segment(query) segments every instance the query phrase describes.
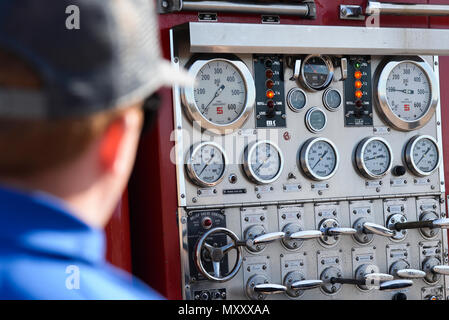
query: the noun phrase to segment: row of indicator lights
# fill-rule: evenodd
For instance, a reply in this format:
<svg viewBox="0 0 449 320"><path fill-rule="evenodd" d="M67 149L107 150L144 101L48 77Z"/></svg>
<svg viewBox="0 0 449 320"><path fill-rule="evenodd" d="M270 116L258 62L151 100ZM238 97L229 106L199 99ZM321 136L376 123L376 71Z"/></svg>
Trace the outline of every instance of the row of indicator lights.
<svg viewBox="0 0 449 320"><path fill-rule="evenodd" d="M358 71L355 71L354 76L356 80L354 86L355 84L355 88L357 89L355 93L355 97L360 100L363 96L363 91L362 93L361 89L363 85L361 79L363 75L361 71L360 70L356 70ZM360 62L356 62L355 64L355 68L358 69L362 68L361 67L361 63Z"/></svg>
<svg viewBox="0 0 449 320"><path fill-rule="evenodd" d="M268 59L268 60L265 61L265 67L269 69L267 70L266 71L266 79L267 77L266 85L267 89L266 96L270 101L267 102L268 107L273 108L274 106L274 102L270 99L273 99L275 95L274 91L270 89L272 89L274 85L274 81L272 79L274 73L271 69L272 65L272 61Z"/></svg>

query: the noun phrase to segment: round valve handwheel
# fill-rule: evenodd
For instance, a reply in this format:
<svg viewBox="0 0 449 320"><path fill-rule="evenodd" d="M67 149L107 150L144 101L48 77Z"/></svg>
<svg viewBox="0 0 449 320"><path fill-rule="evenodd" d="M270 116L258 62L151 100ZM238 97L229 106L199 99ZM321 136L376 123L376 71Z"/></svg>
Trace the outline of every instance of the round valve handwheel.
<svg viewBox="0 0 449 320"><path fill-rule="evenodd" d="M198 269L204 277L205 276L208 280L218 282L225 282L230 280L237 274L241 267L242 263L242 254L241 249L238 244L239 239L235 233L225 228L214 228L205 233L198 241L195 252L195 262ZM221 276L220 264L224 257L231 249L235 249L237 253L236 261L231 271L226 276ZM224 234L231 238L232 242L231 243L221 247L215 247L207 243L206 240L212 235L218 233ZM204 249L208 251L213 265L214 275L211 275L205 268L202 259L202 252Z"/></svg>

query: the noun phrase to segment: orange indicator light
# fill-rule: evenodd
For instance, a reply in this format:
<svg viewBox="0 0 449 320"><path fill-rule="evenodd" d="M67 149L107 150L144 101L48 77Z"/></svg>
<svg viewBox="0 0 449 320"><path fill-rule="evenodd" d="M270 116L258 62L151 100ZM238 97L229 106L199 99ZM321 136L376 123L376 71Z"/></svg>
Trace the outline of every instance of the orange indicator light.
<svg viewBox="0 0 449 320"><path fill-rule="evenodd" d="M362 88L363 84L360 80L356 80L358 81L355 81L355 87L358 89Z"/></svg>
<svg viewBox="0 0 449 320"><path fill-rule="evenodd" d="M356 71L354 75L356 79L361 79L362 77L362 72L360 71Z"/></svg>
<svg viewBox="0 0 449 320"><path fill-rule="evenodd" d="M273 99L275 95L275 94L272 90L268 90L266 93L267 98L269 99Z"/></svg>
<svg viewBox="0 0 449 320"><path fill-rule="evenodd" d="M355 93L355 95L357 99L361 99L363 96L363 92L359 90L358 89Z"/></svg>

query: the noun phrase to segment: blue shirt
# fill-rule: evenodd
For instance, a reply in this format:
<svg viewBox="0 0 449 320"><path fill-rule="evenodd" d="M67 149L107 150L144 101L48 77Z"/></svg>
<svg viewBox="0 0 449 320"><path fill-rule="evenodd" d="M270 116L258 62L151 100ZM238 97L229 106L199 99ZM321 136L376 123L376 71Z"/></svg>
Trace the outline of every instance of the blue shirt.
<svg viewBox="0 0 449 320"><path fill-rule="evenodd" d="M160 295L129 274L114 267L105 261L105 239L104 232L89 226L74 216L63 202L47 194L37 192L27 193L0 188L0 299L43 299L47 300L60 299L66 300L71 299L121 299L163 299Z"/></svg>

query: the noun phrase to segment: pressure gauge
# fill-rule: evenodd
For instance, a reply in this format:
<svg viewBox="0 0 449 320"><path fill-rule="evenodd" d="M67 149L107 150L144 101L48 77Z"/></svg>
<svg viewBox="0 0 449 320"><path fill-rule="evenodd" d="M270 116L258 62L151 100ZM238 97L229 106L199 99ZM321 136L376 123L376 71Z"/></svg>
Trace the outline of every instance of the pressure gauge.
<svg viewBox="0 0 449 320"><path fill-rule="evenodd" d="M300 156L300 165L305 174L310 178L318 181L330 179L337 171L339 163L339 155L336 147L330 140L320 137L318 138L313 138L306 141L301 149Z"/></svg>
<svg viewBox="0 0 449 320"><path fill-rule="evenodd" d="M429 122L435 112L439 97L439 91L434 73L429 64L417 56L416 60L391 61L385 64L381 72L377 81L377 92L378 108L381 115L386 122L393 127L399 130L406 131L411 131L422 127Z"/></svg>
<svg viewBox="0 0 449 320"><path fill-rule="evenodd" d="M283 168L283 157L280 149L274 144L268 141L259 141L251 144L246 147L244 153L244 158L243 167L246 174L253 182L260 184L267 184L276 181L279 177Z"/></svg>
<svg viewBox="0 0 449 320"><path fill-rule="evenodd" d="M441 160L441 155L439 147L436 141L432 136L422 135L413 137L408 143L406 147L405 154L405 159L408 167L415 175L420 176L427 176L433 173L438 167Z"/></svg>
<svg viewBox="0 0 449 320"><path fill-rule="evenodd" d="M188 153L186 163L186 170L189 176L194 183L202 187L211 187L216 185L222 181L227 163L226 156L223 150L218 144L211 142L202 142L191 147Z"/></svg>
<svg viewBox="0 0 449 320"><path fill-rule="evenodd" d="M378 137L370 137L362 140L359 144L356 150L356 164L361 174L369 179L379 179L388 173L391 169L393 161L393 153L391 147L385 139Z"/></svg>
<svg viewBox="0 0 449 320"><path fill-rule="evenodd" d="M311 132L316 133L320 132L320 131L324 130L325 127L327 123L327 117L324 111L316 107L312 107L314 108L309 109L305 117L305 122L307 127Z"/></svg>
<svg viewBox="0 0 449 320"><path fill-rule="evenodd" d="M329 88L324 92L323 97L323 103L326 108L330 111L333 112L338 110L342 104L343 100L340 91L337 90L332 88Z"/></svg>
<svg viewBox="0 0 449 320"><path fill-rule="evenodd" d="M210 60L198 60L193 63L189 69L189 73L196 78L196 83L194 87L188 87L183 90L182 98L188 114L192 120L198 122L203 128L215 133L222 134L228 134L241 127L248 117L254 107L255 101L255 87L253 78L248 68L243 62L218 58Z"/></svg>
<svg viewBox="0 0 449 320"><path fill-rule="evenodd" d="M329 86L333 78L334 74L334 70L332 62L329 58L324 56L318 55L311 55L306 57L302 65L301 70L301 81L304 86L308 89L314 91L323 90Z"/></svg>
<svg viewBox="0 0 449 320"><path fill-rule="evenodd" d="M287 103L291 110L295 112L299 112L300 111L306 106L307 102L307 97L304 91L298 88L294 88L289 91L289 92L287 96Z"/></svg>

